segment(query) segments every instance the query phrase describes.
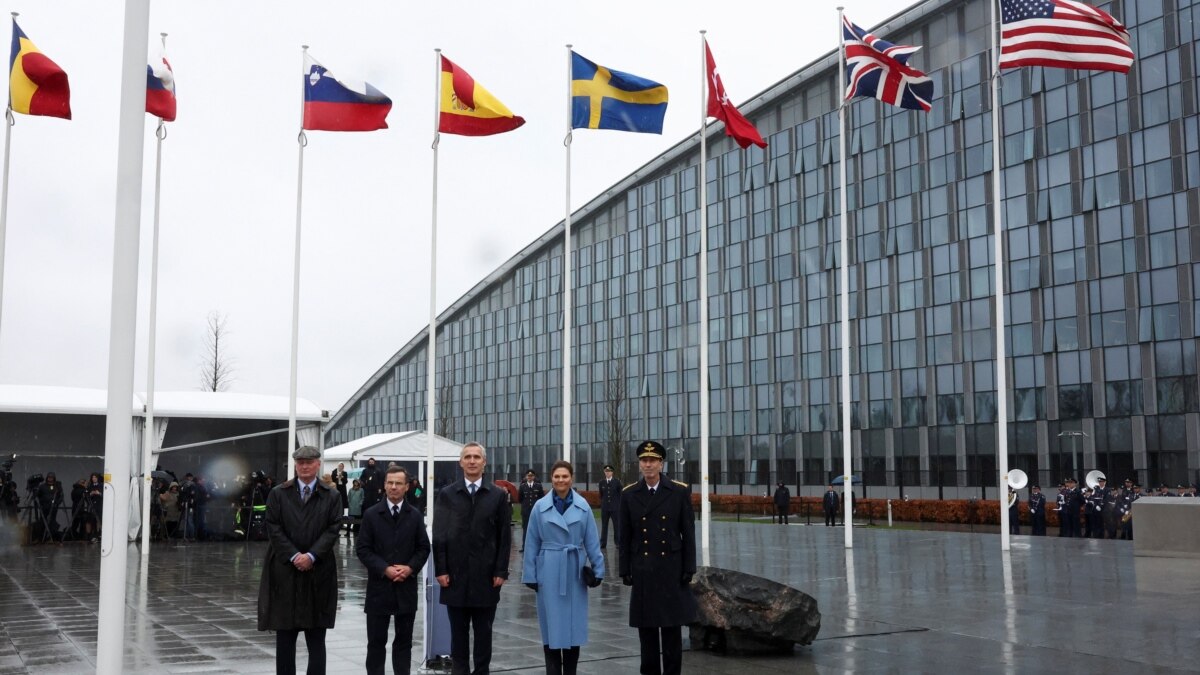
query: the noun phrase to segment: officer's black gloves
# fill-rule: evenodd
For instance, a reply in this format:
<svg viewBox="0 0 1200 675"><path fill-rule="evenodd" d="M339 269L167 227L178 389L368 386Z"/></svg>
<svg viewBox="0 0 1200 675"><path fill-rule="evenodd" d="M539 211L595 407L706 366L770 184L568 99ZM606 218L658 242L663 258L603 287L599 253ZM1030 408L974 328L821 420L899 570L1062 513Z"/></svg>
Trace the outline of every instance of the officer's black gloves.
<svg viewBox="0 0 1200 675"><path fill-rule="evenodd" d="M525 585L529 588L535 592L537 592L540 586L536 583L526 583Z"/></svg>
<svg viewBox="0 0 1200 675"><path fill-rule="evenodd" d="M687 586L692 582L693 575L689 573L684 573L681 578L681 583L683 586Z"/></svg>
<svg viewBox="0 0 1200 675"><path fill-rule="evenodd" d="M622 581L625 586L633 586L633 576L623 576Z"/></svg>

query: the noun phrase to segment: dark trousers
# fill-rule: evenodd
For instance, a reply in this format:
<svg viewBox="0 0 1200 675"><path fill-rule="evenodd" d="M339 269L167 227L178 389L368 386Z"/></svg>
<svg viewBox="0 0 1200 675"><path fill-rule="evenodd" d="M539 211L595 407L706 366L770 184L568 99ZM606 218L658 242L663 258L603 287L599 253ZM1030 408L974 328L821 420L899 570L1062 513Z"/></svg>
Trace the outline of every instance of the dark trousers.
<svg viewBox="0 0 1200 675"><path fill-rule="evenodd" d="M681 674L682 658L682 637L681 626L657 628L638 628L641 655L640 674L645 675L677 675Z"/></svg>
<svg viewBox="0 0 1200 675"><path fill-rule="evenodd" d="M836 510L826 509L824 510L825 520L825 526L836 526Z"/></svg>
<svg viewBox="0 0 1200 675"><path fill-rule="evenodd" d="M1045 536L1046 532L1045 516L1043 515L1031 517L1032 535L1037 536Z"/></svg>
<svg viewBox="0 0 1200 675"><path fill-rule="evenodd" d="M448 607L447 611L451 629L451 654L453 662L452 675L487 675L489 672L492 648L492 627L497 607ZM470 634L473 630L474 636L474 670L470 670Z"/></svg>
<svg viewBox="0 0 1200 675"><path fill-rule="evenodd" d="M530 521L532 510L522 507L521 513L522 515L522 541L521 550L523 551Z"/></svg>
<svg viewBox="0 0 1200 675"><path fill-rule="evenodd" d="M601 509L601 528L600 543L601 547L606 547L608 539L608 526L611 521L613 525L613 535L614 541L619 540L619 535L617 515L614 511Z"/></svg>
<svg viewBox="0 0 1200 675"><path fill-rule="evenodd" d="M789 514L790 508L782 508L776 505L775 510L776 510L775 519L779 524L789 524Z"/></svg>
<svg viewBox="0 0 1200 675"><path fill-rule="evenodd" d="M385 614L367 614L367 637L368 641L366 663L367 675L385 675L386 649L389 626L394 615L395 633L392 644L392 670L395 675L409 675L411 665L412 638L415 611L393 615Z"/></svg>
<svg viewBox="0 0 1200 675"><path fill-rule="evenodd" d="M276 632L276 675L292 675L296 673L295 659L297 638L301 630L281 630ZM325 639L326 629L322 628L304 629L305 641L309 656L306 675L323 675L326 671L326 656Z"/></svg>
<svg viewBox="0 0 1200 675"><path fill-rule="evenodd" d="M544 644L544 651L547 675L576 675L580 650L578 646L567 649L551 649Z"/></svg>

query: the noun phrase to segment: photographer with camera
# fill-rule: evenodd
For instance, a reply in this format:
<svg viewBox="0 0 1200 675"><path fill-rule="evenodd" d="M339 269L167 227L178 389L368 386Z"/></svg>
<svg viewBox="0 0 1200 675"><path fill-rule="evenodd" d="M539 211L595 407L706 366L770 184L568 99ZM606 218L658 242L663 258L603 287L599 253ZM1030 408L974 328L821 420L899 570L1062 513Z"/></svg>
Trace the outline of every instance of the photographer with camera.
<svg viewBox="0 0 1200 675"><path fill-rule="evenodd" d="M14 482L11 470L15 461L15 456L0 463L0 512L13 518L17 515L20 502L17 486Z"/></svg>
<svg viewBox="0 0 1200 675"><path fill-rule="evenodd" d="M42 520L51 537L55 539L60 539L60 528L57 518L59 508L63 505L64 499L62 485L58 482L54 472L48 472L43 483L37 487L36 497Z"/></svg>

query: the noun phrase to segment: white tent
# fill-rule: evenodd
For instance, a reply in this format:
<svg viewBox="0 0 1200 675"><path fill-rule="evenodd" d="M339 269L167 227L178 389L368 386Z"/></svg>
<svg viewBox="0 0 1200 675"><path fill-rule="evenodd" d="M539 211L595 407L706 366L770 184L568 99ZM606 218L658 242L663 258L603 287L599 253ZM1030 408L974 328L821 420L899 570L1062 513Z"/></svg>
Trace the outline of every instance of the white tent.
<svg viewBox="0 0 1200 675"><path fill-rule="evenodd" d="M422 462L428 458L427 432L415 430L395 433L375 434L328 448L324 451L323 460L326 472L332 470L340 462L344 462L354 468L360 462L372 457L379 462ZM464 444L434 435L434 451L435 461L458 461Z"/></svg>

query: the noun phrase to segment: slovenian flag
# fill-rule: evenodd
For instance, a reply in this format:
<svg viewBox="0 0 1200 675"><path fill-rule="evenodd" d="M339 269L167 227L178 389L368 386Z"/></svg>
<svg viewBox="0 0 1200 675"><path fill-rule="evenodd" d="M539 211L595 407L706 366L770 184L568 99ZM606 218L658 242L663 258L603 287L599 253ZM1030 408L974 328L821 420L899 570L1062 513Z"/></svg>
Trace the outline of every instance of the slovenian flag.
<svg viewBox="0 0 1200 675"><path fill-rule="evenodd" d="M146 112L155 116L166 122L175 121L177 109L175 82L172 68L164 53L160 53L156 60L147 66Z"/></svg>
<svg viewBox="0 0 1200 675"><path fill-rule="evenodd" d="M55 117L71 119L69 82L65 71L43 54L21 30L14 19L10 57L10 107L15 112L30 115Z"/></svg>
<svg viewBox="0 0 1200 675"><path fill-rule="evenodd" d="M304 84L304 107L302 128L306 130L349 131L370 131L387 128L386 118L392 106L392 100L370 84L337 77L305 52L307 72Z"/></svg>

